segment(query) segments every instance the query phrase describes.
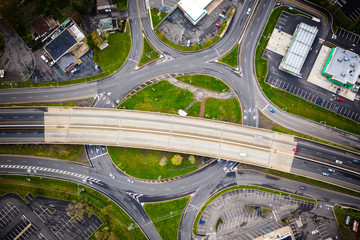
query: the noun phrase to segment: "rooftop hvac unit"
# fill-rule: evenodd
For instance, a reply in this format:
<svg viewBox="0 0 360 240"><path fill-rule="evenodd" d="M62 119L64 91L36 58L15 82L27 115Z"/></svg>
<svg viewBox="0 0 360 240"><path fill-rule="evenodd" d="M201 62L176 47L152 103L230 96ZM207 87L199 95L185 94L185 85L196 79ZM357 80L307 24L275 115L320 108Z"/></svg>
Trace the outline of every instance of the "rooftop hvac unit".
<svg viewBox="0 0 360 240"><path fill-rule="evenodd" d="M342 59L340 58L336 59L340 62L342 62Z"/></svg>
<svg viewBox="0 0 360 240"><path fill-rule="evenodd" d="M349 65L354 68L356 66L354 65L356 64L352 63Z"/></svg>
<svg viewBox="0 0 360 240"><path fill-rule="evenodd" d="M347 75L345 73L341 73L341 76L344 77Z"/></svg>

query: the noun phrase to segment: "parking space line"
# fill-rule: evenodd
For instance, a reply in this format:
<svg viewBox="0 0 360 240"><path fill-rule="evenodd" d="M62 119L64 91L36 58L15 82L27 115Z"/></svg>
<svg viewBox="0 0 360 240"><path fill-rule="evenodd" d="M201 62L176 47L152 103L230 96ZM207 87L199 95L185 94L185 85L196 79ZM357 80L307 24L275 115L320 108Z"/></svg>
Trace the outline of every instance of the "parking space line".
<svg viewBox="0 0 360 240"><path fill-rule="evenodd" d="M341 110L338 111L338 113L342 113L341 112L343 109L342 105L341 107Z"/></svg>

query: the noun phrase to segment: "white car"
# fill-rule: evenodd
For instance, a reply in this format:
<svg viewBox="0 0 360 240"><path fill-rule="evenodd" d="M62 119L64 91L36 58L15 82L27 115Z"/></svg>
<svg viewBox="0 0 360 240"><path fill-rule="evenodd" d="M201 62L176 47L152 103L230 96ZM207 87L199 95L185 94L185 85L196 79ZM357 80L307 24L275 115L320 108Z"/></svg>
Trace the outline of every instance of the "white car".
<svg viewBox="0 0 360 240"><path fill-rule="evenodd" d="M127 183L128 182L132 184L135 182L131 179L127 179Z"/></svg>
<svg viewBox="0 0 360 240"><path fill-rule="evenodd" d="M48 59L43 55L41 55L42 60L46 63L48 63Z"/></svg>
<svg viewBox="0 0 360 240"><path fill-rule="evenodd" d="M246 13L248 15L249 15L251 11L251 7L250 9L249 7Z"/></svg>
<svg viewBox="0 0 360 240"><path fill-rule="evenodd" d="M343 164L343 162L339 160L334 161L339 164Z"/></svg>
<svg viewBox="0 0 360 240"><path fill-rule="evenodd" d="M115 179L115 176L111 173L109 174L112 179Z"/></svg>
<svg viewBox="0 0 360 240"><path fill-rule="evenodd" d="M53 61L51 61L49 64L50 68L51 67L56 63Z"/></svg>
<svg viewBox="0 0 360 240"><path fill-rule="evenodd" d="M69 72L74 73L78 70L75 68Z"/></svg>
<svg viewBox="0 0 360 240"><path fill-rule="evenodd" d="M111 92L106 92L106 95L109 96L111 95Z"/></svg>
<svg viewBox="0 0 360 240"><path fill-rule="evenodd" d="M317 230L315 230L311 232L313 233L311 234L316 234L320 231Z"/></svg>

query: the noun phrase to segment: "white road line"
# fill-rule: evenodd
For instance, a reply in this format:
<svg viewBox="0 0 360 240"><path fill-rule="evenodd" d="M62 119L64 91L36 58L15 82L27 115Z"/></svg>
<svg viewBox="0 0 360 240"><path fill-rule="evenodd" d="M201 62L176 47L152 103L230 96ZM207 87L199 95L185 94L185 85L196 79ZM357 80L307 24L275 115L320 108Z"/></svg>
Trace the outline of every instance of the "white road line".
<svg viewBox="0 0 360 240"><path fill-rule="evenodd" d="M105 155L108 153L106 151L105 153L98 155L92 158L89 158L92 160Z"/></svg>

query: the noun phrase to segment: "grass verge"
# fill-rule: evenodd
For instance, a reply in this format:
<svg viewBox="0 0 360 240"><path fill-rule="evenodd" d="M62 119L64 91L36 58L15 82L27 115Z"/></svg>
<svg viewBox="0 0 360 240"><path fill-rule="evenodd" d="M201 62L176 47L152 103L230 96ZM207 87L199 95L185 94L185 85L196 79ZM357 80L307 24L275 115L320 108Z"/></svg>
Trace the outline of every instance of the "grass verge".
<svg viewBox="0 0 360 240"><path fill-rule="evenodd" d="M183 75L185 76L180 76L176 77L177 80L205 89L206 89L217 92L225 92L229 90L229 87L222 81L214 77L206 75Z"/></svg>
<svg viewBox="0 0 360 240"><path fill-rule="evenodd" d="M153 25L153 27L156 28L157 26L167 15L166 13L156 10L158 9L152 8L150 9L152 21Z"/></svg>
<svg viewBox="0 0 360 240"><path fill-rule="evenodd" d="M261 171L271 174L285 178L286 178L290 179L309 184L323 188L324 188L328 189L347 194L355 196L360 197L360 193L355 191L328 183L309 178L289 173L287 173L279 171L272 169L264 169Z"/></svg>
<svg viewBox="0 0 360 240"><path fill-rule="evenodd" d="M97 215L103 223L99 230L92 235L89 239L146 239L144 235L133 220L116 204L105 196L96 191L81 185L70 182L42 177L24 176L0 175L0 179L2 186L0 189L0 195L3 195L7 193L18 193L23 199L29 192L35 196L41 196L60 199L70 201L74 201L85 205L86 209ZM133 229L129 230L128 229L132 223L134 225ZM81 192L81 188L86 191ZM31 178L31 181L26 180Z"/></svg>
<svg viewBox="0 0 360 240"><path fill-rule="evenodd" d="M120 10L126 10L127 8L127 6L128 0L116 0L113 2L117 4L117 9Z"/></svg>
<svg viewBox="0 0 360 240"><path fill-rule="evenodd" d="M144 204L144 208L150 218L154 224L160 235L163 239L177 239L177 236L180 220L185 207L191 196L187 196L182 198L174 200L164 202L154 203L148 203Z"/></svg>
<svg viewBox="0 0 360 240"><path fill-rule="evenodd" d="M270 85L264 82L268 71L268 61L262 58L262 56L273 30L282 11L288 12L292 14L300 14L302 13L294 9L290 10L286 7L277 7L272 13L259 41L259 44L256 50L255 61L255 68L258 81L262 90L272 103L292 114L317 122L321 122L327 125L341 129L355 134L360 135L360 124L345 117L339 115L335 113L287 92L270 86Z"/></svg>
<svg viewBox="0 0 360 240"><path fill-rule="evenodd" d="M340 206L334 206L333 210L334 210L335 215L339 228L339 229L342 239L355 239L359 240L360 238L360 231L356 232L352 230L353 225L354 221L360 222L360 210L353 209L347 208L346 207L342 209ZM346 217L350 215L350 221L348 225L346 223Z"/></svg>
<svg viewBox="0 0 360 240"><path fill-rule="evenodd" d="M239 45L235 45L237 46L226 55L222 58L221 57L218 61L222 63L226 64L236 69L238 66L238 51Z"/></svg>
<svg viewBox="0 0 360 240"><path fill-rule="evenodd" d="M66 160L76 161L78 162L87 163L86 157L83 156L84 146L80 145L55 144L49 144L0 144L0 154L13 154L26 155L39 156L59 159Z"/></svg>
<svg viewBox="0 0 360 240"><path fill-rule="evenodd" d="M110 34L108 44L109 42L109 46L103 50L94 49L94 61L100 66L103 71L102 73L93 76L70 80L57 82L32 83L30 79L25 80L27 81L15 82L9 82L4 80L0 80L0 89L7 88L13 88L36 87L47 87L62 86L82 83L99 79L106 77L116 72L125 62L130 51L131 43L130 28L128 23L126 27L126 32L122 33L116 32L114 34Z"/></svg>
<svg viewBox="0 0 360 240"><path fill-rule="evenodd" d="M195 161L192 163L188 160L191 155L176 153L154 150L138 149L134 148L114 147L109 146L108 151L112 160L117 167L127 174L137 178L144 179L150 179L152 180L169 178L178 176L183 175L194 171L199 168L197 165L202 163L203 157L195 157ZM175 155L179 155L183 157L182 163L179 165L175 165L170 161ZM165 166L160 165L161 160L163 165Z"/></svg>
<svg viewBox="0 0 360 240"><path fill-rule="evenodd" d="M160 56L160 54L155 50L154 49L149 43L145 37L144 39L144 45L142 55L138 65L140 67L146 64L147 63L159 58Z"/></svg>
<svg viewBox="0 0 360 240"><path fill-rule="evenodd" d="M272 193L272 194L283 195L288 196L292 198L306 201L311 202L315 204L317 204L316 200L293 194L288 194L290 193L275 190L267 188L257 186L247 185L237 185L239 186L235 186L227 188L217 193L208 199L206 203L203 205L198 214L195 220L195 222L193 228L193 233L196 234L197 228L198 223L202 214L205 210L211 203L213 201L218 197L224 193L239 189L251 189Z"/></svg>

